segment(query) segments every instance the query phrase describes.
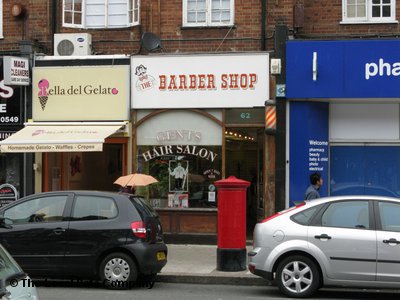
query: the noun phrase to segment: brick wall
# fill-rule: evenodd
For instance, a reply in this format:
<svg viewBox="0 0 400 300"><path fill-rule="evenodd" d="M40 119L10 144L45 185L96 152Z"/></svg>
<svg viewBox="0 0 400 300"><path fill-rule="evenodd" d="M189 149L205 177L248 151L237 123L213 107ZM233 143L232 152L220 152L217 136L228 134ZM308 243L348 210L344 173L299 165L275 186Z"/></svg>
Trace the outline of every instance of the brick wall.
<svg viewBox="0 0 400 300"><path fill-rule="evenodd" d="M52 54L52 4L57 3L57 12L56 33L65 33L88 32L92 34L93 48L96 54L129 54L136 53L140 46L140 38L143 32L150 31L161 37L165 52L171 53L180 52L204 52L259 51L261 47L261 0L236 0L235 6L235 26L218 28L182 28L182 0L141 0L141 25L129 28L119 29L85 30L62 27L62 1L40 0L22 0L17 2L25 6L27 13L26 19L17 19L10 14L11 5L16 1L4 0L4 39L0 41L0 47L2 51L19 48L18 44L20 40L28 40L37 41L47 54Z"/></svg>
<svg viewBox="0 0 400 300"><path fill-rule="evenodd" d="M96 30L84 30L62 27L61 21L62 15L62 1L42 0L18 0L27 10L26 18L16 18L11 15L11 5L17 2L13 0L3 0L3 27L4 39L0 39L0 52L18 51L20 40L27 40L36 41L45 53L52 54L52 5L57 4L57 11L56 32L60 33L77 32L91 32L93 39L93 49L96 54L128 54L137 53L140 46L140 38L143 32L150 31L161 37L165 52L169 53L184 52L220 52L243 51L261 51L261 0L235 0L235 26L219 28L182 28L182 0L141 0L141 25L129 28ZM267 7L267 28L266 32L268 44L267 49L273 50L274 30L276 24L286 24L295 38L315 39L360 38L383 36L397 36L400 32L399 24L364 24L350 25L340 24L342 17L342 0L265 0ZM294 8L296 4L303 5L304 11L304 26L294 29ZM397 15L400 16L400 0L397 4Z"/></svg>

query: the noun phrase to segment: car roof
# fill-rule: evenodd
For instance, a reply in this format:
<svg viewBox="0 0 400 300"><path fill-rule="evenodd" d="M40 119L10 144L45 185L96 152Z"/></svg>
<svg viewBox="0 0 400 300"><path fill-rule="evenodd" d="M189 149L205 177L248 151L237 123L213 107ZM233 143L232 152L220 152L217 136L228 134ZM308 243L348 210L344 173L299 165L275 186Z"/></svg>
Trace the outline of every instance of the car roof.
<svg viewBox="0 0 400 300"><path fill-rule="evenodd" d="M324 203L334 201L340 201L361 200L367 200L386 201L390 201L399 202L400 204L400 198L390 197L386 196L370 195L348 195L344 196L334 196L324 197L312 200L305 200L304 202L308 203L309 204L319 203Z"/></svg>

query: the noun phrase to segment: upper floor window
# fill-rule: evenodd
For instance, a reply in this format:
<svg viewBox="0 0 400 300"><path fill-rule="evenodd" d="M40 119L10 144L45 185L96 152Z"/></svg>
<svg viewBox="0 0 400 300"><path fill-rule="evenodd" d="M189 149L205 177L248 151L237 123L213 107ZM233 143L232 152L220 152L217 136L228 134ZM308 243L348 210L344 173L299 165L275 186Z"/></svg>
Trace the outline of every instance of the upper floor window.
<svg viewBox="0 0 400 300"><path fill-rule="evenodd" d="M396 0L343 0L343 23L377 23L394 22L396 17L395 15L396 11L395 8L396 4Z"/></svg>
<svg viewBox="0 0 400 300"><path fill-rule="evenodd" d="M140 0L63 0L63 26L67 27L84 28L122 28L137 25L139 24L139 16Z"/></svg>
<svg viewBox="0 0 400 300"><path fill-rule="evenodd" d="M183 26L228 26L233 25L234 13L234 0L183 0Z"/></svg>

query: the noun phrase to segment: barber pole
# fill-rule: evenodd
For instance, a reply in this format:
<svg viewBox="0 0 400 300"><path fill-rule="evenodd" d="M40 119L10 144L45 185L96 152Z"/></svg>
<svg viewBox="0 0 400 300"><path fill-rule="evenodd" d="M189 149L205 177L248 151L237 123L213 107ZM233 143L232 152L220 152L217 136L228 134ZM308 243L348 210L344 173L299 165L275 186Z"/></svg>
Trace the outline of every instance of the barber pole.
<svg viewBox="0 0 400 300"><path fill-rule="evenodd" d="M275 133L276 129L276 107L275 103L266 103L265 121L265 125L266 131L267 133L271 134Z"/></svg>

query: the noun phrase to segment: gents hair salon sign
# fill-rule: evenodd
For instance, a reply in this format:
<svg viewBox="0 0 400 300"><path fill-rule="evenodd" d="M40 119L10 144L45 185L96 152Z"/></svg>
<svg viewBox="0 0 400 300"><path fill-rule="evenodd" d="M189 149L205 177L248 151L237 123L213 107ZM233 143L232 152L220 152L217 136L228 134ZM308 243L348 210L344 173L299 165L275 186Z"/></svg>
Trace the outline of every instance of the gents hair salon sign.
<svg viewBox="0 0 400 300"><path fill-rule="evenodd" d="M254 107L264 106L265 99L269 99L269 55L265 53L246 53L246 54L212 55L186 55L153 57L155 56L133 56L131 65L132 91L132 108L191 108Z"/></svg>

